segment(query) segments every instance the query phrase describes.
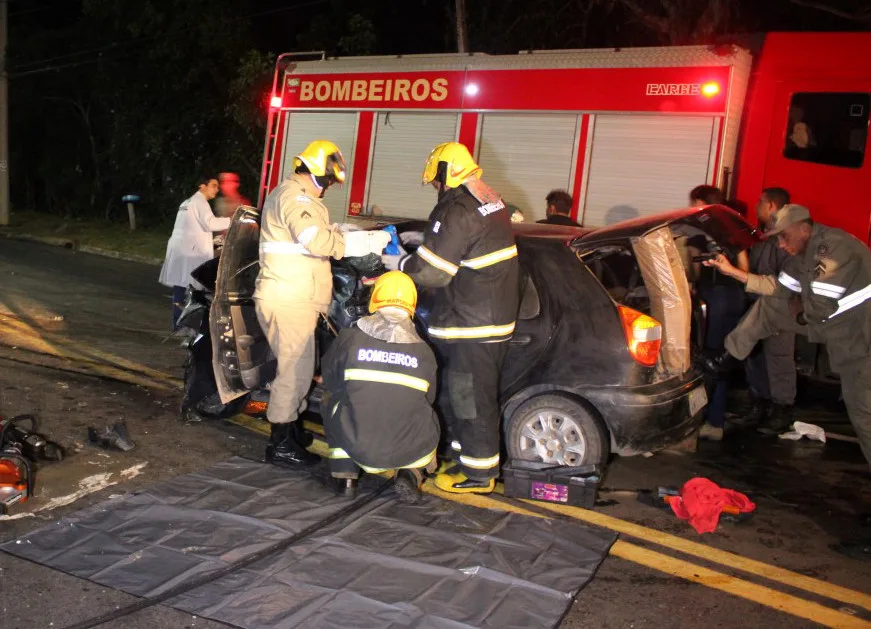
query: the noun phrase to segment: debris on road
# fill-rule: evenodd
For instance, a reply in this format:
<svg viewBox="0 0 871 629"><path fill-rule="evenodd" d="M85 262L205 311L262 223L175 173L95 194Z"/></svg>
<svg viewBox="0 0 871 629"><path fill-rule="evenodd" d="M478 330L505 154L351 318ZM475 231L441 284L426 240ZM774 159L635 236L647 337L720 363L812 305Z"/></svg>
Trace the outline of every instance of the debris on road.
<svg viewBox="0 0 871 629"><path fill-rule="evenodd" d="M822 427L808 423L798 421L794 422L790 431L780 434L778 438L797 441L806 436L810 439L820 441L826 444L826 432Z"/></svg>
<svg viewBox="0 0 871 629"><path fill-rule="evenodd" d="M135 444L129 439L126 424L122 422L117 422L109 426L99 429L92 427L88 427L88 442L93 445L105 449L116 449L125 452L129 451L135 448Z"/></svg>

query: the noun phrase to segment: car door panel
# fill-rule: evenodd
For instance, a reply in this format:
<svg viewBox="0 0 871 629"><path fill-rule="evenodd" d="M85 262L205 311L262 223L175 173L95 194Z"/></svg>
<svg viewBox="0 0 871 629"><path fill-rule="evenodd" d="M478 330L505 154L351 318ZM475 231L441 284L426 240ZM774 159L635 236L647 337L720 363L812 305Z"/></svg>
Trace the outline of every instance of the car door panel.
<svg viewBox="0 0 871 629"><path fill-rule="evenodd" d="M259 272L259 209L242 205L236 212L227 235L219 264L214 298L210 313L210 326L213 348L213 365L221 401L225 404L250 390L264 385L274 378L277 364L270 350L266 337L257 320L253 297L256 277Z"/></svg>

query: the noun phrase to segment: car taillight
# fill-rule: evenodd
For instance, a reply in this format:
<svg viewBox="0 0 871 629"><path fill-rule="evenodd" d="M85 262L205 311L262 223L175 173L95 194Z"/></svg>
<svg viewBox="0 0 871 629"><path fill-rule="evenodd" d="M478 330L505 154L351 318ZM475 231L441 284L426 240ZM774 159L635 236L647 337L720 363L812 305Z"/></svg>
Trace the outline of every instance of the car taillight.
<svg viewBox="0 0 871 629"><path fill-rule="evenodd" d="M658 359L661 344L662 330L661 324L653 318L625 306L618 306L619 313L626 337L629 352L634 359L642 365L650 367L655 365Z"/></svg>

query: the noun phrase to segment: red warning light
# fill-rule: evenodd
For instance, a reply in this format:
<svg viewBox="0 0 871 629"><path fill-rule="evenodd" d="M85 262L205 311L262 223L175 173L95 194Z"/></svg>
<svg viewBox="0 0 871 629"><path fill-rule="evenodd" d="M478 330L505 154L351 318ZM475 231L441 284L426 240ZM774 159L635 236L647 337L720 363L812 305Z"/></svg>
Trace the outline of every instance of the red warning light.
<svg viewBox="0 0 871 629"><path fill-rule="evenodd" d="M712 98L720 93L720 87L718 83L714 82L710 82L702 85L701 88L701 92L705 97Z"/></svg>
<svg viewBox="0 0 871 629"><path fill-rule="evenodd" d="M270 102L271 107L275 108L279 108L283 105L283 100L281 96L272 96Z"/></svg>

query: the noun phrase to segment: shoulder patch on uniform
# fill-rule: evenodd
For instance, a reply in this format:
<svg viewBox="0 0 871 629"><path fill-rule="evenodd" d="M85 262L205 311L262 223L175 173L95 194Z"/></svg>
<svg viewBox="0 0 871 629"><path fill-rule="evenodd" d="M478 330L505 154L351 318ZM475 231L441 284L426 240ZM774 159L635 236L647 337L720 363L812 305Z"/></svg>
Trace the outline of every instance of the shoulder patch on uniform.
<svg viewBox="0 0 871 629"><path fill-rule="evenodd" d="M822 243L818 246L817 251L818 255L823 256L827 255L829 252L828 244Z"/></svg>
<svg viewBox="0 0 871 629"><path fill-rule="evenodd" d="M824 261L819 261L814 270L814 278L817 279L826 273L826 269Z"/></svg>
<svg viewBox="0 0 871 629"><path fill-rule="evenodd" d="M296 201L300 203L312 203L312 199L309 197L305 195L301 195L297 196Z"/></svg>
<svg viewBox="0 0 871 629"><path fill-rule="evenodd" d="M306 210L305 210L300 214L300 218L304 219L309 218L311 218L312 215Z"/></svg>
<svg viewBox="0 0 871 629"><path fill-rule="evenodd" d="M434 233L438 233L440 229L441 225L441 221L435 221L432 227L433 234Z"/></svg>

